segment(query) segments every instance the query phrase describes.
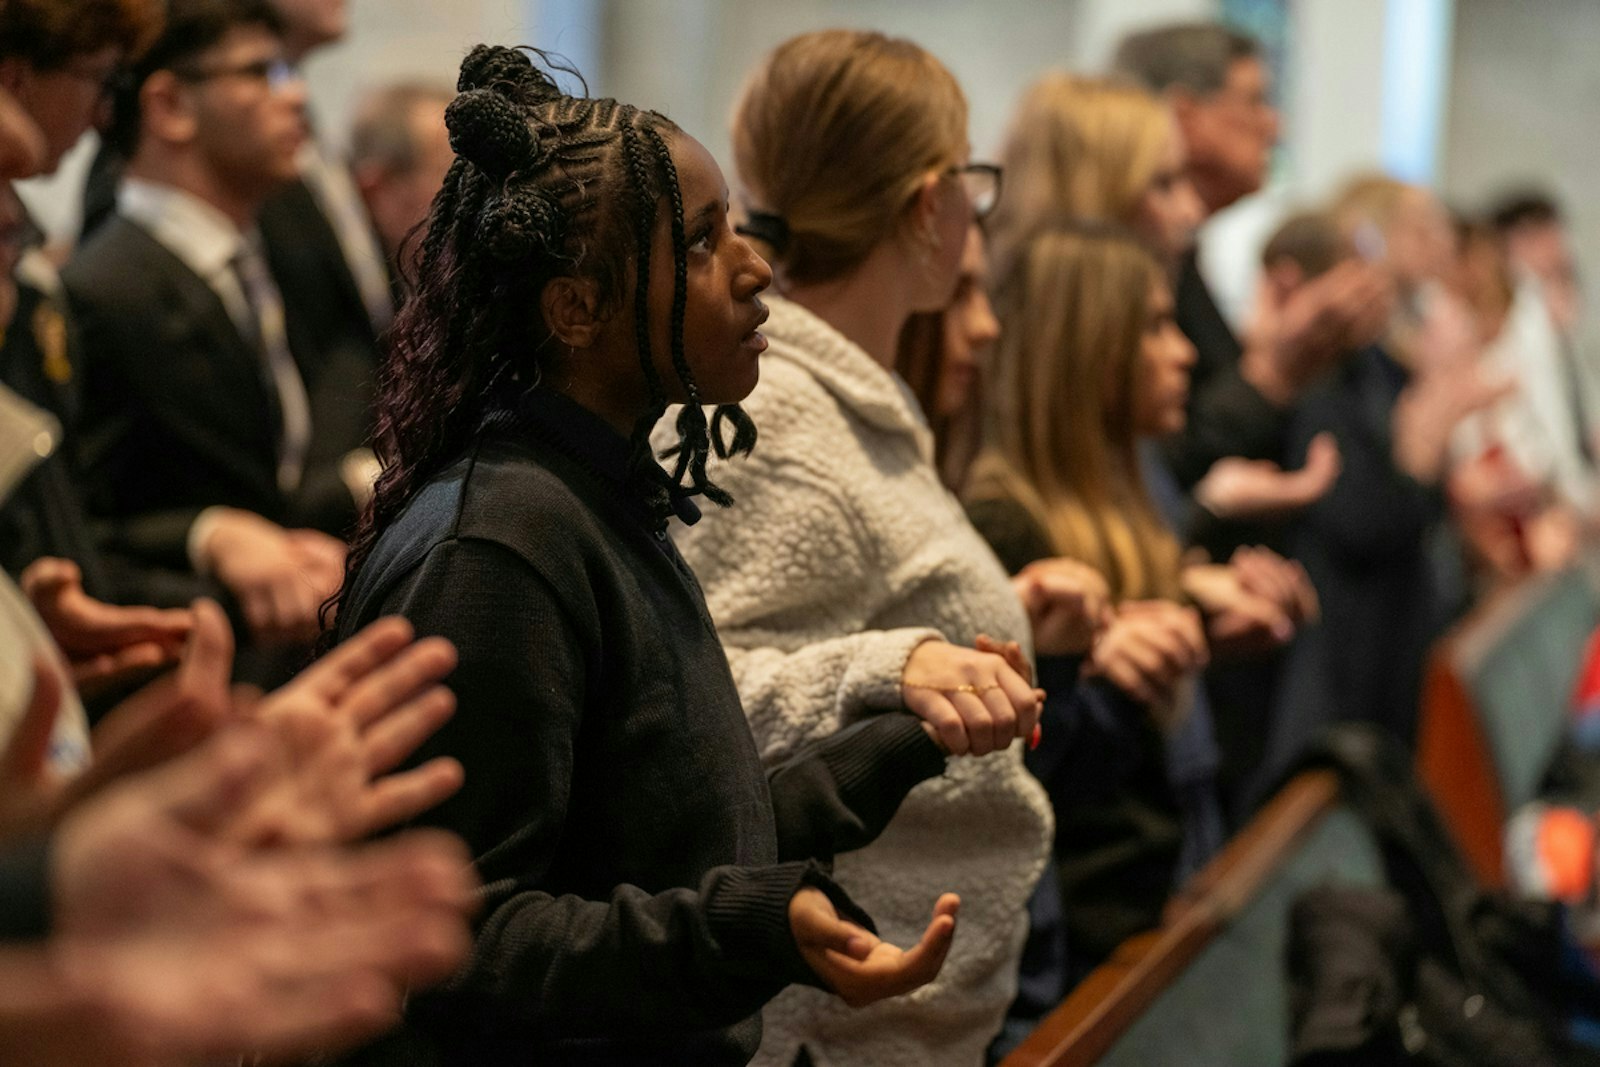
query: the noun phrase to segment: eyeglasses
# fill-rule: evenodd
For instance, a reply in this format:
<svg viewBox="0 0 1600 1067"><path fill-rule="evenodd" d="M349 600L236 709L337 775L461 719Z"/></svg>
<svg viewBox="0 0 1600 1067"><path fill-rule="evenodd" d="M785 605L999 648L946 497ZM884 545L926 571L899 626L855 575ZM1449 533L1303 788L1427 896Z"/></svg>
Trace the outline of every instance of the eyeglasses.
<svg viewBox="0 0 1600 1067"><path fill-rule="evenodd" d="M992 212L999 200L1002 186L1002 167L990 163L977 162L949 168L945 173L960 179L977 218L982 219Z"/></svg>
<svg viewBox="0 0 1600 1067"><path fill-rule="evenodd" d="M230 66L208 67L174 68L174 74L186 81L196 83L224 78L244 78L263 82L275 93L299 82L300 74L296 65L281 57L271 57Z"/></svg>

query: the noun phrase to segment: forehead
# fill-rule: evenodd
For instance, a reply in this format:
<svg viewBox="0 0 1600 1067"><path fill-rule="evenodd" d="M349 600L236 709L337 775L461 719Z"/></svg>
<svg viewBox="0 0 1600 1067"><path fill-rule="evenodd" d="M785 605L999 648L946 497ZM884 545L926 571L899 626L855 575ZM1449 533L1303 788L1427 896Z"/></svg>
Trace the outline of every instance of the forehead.
<svg viewBox="0 0 1600 1067"><path fill-rule="evenodd" d="M1224 88L1238 92L1248 92L1265 91L1269 80L1269 75L1265 65L1259 57L1245 55L1230 62L1226 70Z"/></svg>
<svg viewBox="0 0 1600 1067"><path fill-rule="evenodd" d="M719 165L706 148L690 135L680 131L669 134L668 141L674 165L677 170L680 191L686 212L693 212L709 202L721 203L727 199L727 186Z"/></svg>
<svg viewBox="0 0 1600 1067"><path fill-rule="evenodd" d="M216 43L200 54L204 57L218 56L275 55L282 51L282 40L266 26L247 24L233 27Z"/></svg>

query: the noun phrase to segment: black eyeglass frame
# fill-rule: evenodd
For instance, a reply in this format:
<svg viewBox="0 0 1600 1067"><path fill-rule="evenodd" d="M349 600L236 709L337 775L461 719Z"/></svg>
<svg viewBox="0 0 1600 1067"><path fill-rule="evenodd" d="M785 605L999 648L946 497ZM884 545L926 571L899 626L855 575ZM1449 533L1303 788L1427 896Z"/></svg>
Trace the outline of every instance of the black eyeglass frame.
<svg viewBox="0 0 1600 1067"><path fill-rule="evenodd" d="M944 174L961 178L968 174L987 175L992 181L992 192L989 196L989 204L982 206L973 198L973 207L976 218L983 219L991 213L999 203L1003 187L1003 168L997 164L985 162L969 162L968 164L948 167Z"/></svg>

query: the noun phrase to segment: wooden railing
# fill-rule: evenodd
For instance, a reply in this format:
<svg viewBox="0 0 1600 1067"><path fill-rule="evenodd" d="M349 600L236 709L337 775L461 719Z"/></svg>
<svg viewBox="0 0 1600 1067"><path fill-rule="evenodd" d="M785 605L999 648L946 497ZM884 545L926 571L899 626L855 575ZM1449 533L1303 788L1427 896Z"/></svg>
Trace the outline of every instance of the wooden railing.
<svg viewBox="0 0 1600 1067"><path fill-rule="evenodd" d="M1306 771L1289 782L1227 846L1172 899L1159 928L1128 939L1066 998L1003 1063L1002 1067L1087 1067L1097 1062L1203 950L1252 902L1272 875L1281 868L1301 840L1337 803L1340 788L1332 771Z"/></svg>

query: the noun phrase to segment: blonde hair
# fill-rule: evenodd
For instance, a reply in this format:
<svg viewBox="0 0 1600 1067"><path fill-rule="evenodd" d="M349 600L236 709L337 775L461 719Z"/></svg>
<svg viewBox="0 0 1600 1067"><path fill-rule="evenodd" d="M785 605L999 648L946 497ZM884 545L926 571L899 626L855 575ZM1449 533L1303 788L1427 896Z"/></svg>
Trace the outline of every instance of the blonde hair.
<svg viewBox="0 0 1600 1067"><path fill-rule="evenodd" d="M858 265L899 226L905 208L928 170L959 163L967 149L967 101L953 76L937 59L913 42L877 33L835 29L799 35L779 45L748 78L733 114L732 143L738 176L750 208L782 217L789 237L768 256L785 281L804 283L836 279Z"/></svg>
<svg viewBox="0 0 1600 1067"><path fill-rule="evenodd" d="M970 500L1005 499L1021 504L1048 535L1054 552L1092 565L1106 577L1117 599L1179 598L1180 546L1155 511L1138 466L1133 418L1134 398L1140 383L1142 343L1152 289L1166 278L1156 259L1136 238L1117 227L1046 224L1021 242L1011 268L1001 276L995 294L996 310L1006 326L995 352L987 394L988 445L973 466L965 495Z"/></svg>
<svg viewBox="0 0 1600 1067"><path fill-rule="evenodd" d="M997 261L1003 263L1044 218L1063 217L1131 223L1142 195L1154 180L1173 129L1167 106L1150 92L1129 83L1052 71L1027 89L1010 124L1001 157L1006 183L1005 195L997 206L990 226Z"/></svg>

